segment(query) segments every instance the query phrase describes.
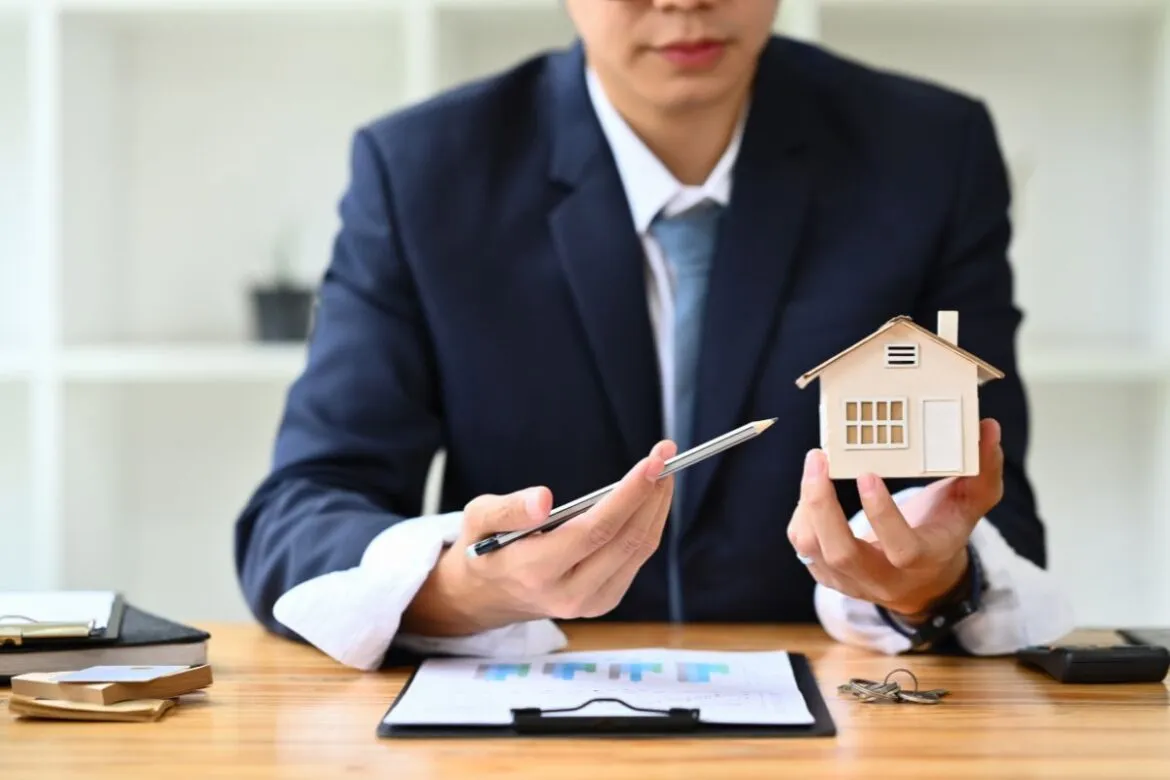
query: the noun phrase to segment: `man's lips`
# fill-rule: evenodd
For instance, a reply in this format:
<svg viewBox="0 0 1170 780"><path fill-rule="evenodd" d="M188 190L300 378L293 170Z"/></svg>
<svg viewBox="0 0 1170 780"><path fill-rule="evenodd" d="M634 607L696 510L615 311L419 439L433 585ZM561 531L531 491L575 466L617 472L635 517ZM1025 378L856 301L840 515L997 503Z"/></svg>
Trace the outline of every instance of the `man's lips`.
<svg viewBox="0 0 1170 780"><path fill-rule="evenodd" d="M681 42L666 45L659 48L663 56L676 65L692 68L709 66L719 59L727 45L722 41L711 39L704 40Z"/></svg>

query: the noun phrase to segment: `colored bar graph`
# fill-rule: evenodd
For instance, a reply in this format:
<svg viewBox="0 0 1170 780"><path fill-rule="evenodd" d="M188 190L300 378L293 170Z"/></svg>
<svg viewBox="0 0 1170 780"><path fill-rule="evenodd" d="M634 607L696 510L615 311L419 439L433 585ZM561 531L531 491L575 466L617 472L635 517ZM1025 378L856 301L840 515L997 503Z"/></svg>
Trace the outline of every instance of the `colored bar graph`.
<svg viewBox="0 0 1170 780"><path fill-rule="evenodd" d="M592 673L596 671L596 664L590 663L570 662L572 663L546 663L543 670L545 675L551 676L556 679L568 680L572 680L577 672Z"/></svg>
<svg viewBox="0 0 1170 780"><path fill-rule="evenodd" d="M609 679L620 679L624 674L632 682L641 682L645 672L661 673L662 669L661 663L652 663L634 662L632 663L615 663L610 665Z"/></svg>
<svg viewBox="0 0 1170 780"><path fill-rule="evenodd" d="M530 664L480 664L477 668L475 675L476 678L495 681L505 680L511 676L520 677L527 677L530 668Z"/></svg>
<svg viewBox="0 0 1170 780"><path fill-rule="evenodd" d="M703 683L710 682L710 675L714 673L725 674L729 673L729 667L725 664L699 663L678 663L678 680L684 682L696 682Z"/></svg>

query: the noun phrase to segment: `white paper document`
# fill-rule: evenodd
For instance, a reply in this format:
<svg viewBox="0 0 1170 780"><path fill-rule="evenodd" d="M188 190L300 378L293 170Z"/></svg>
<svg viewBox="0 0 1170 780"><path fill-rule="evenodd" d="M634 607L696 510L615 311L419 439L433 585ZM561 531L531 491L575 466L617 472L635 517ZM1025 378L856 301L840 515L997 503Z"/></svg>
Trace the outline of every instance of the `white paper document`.
<svg viewBox="0 0 1170 780"><path fill-rule="evenodd" d="M37 623L63 622L68 623L81 623L92 621L95 630L103 630L108 627L114 610L118 594L110 591L18 591L0 592L0 622L19 624L28 620Z"/></svg>
<svg viewBox="0 0 1170 780"><path fill-rule="evenodd" d="M617 699L636 708L659 710L674 708L698 709L702 723L746 725L812 725L815 721L798 687L787 652L715 652L649 648L615 651L559 653L521 658L430 658L423 662L408 687L384 719L387 725L512 725L514 708L572 709L598 698ZM558 716L660 716L655 713L640 713L617 704L602 703Z"/></svg>

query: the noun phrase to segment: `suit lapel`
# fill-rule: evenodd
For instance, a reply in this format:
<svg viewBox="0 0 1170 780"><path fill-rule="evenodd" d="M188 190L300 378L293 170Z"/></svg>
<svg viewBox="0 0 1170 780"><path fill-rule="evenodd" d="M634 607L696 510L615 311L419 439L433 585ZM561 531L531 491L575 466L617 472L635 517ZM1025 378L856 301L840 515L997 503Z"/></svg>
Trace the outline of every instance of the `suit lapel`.
<svg viewBox="0 0 1170 780"><path fill-rule="evenodd" d="M764 53L734 175L730 205L723 220L716 256L712 265L704 321L696 401L695 442L705 441L750 421L741 417L748 395L755 384L761 357L770 341L795 263L811 186L805 147L804 106L793 74L782 71L783 42L774 40ZM721 460L718 456L691 468L684 499L684 525L693 520Z"/></svg>
<svg viewBox="0 0 1170 780"><path fill-rule="evenodd" d="M661 384L646 295L644 250L637 235L621 180L591 105L584 77L584 62L579 44L568 54L553 59L550 73L553 137L550 164L550 179L568 191L549 214L550 231L602 384L632 463L647 454L661 434Z"/></svg>

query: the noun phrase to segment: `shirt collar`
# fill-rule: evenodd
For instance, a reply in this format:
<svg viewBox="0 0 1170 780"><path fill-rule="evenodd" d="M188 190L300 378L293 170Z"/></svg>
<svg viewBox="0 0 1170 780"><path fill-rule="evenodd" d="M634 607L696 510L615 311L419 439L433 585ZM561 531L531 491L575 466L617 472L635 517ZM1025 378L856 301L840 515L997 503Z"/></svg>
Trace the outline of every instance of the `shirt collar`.
<svg viewBox="0 0 1170 780"><path fill-rule="evenodd" d="M688 186L679 182L628 125L608 99L594 71L587 67L586 77L590 98L612 152L628 200L636 230L641 235L645 235L655 217L662 213L672 216L708 199L726 207L730 199L733 169L742 140L744 120L740 121L726 150L706 181L700 186Z"/></svg>

